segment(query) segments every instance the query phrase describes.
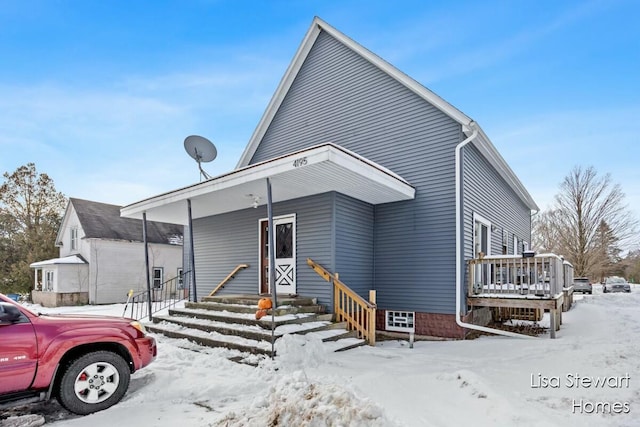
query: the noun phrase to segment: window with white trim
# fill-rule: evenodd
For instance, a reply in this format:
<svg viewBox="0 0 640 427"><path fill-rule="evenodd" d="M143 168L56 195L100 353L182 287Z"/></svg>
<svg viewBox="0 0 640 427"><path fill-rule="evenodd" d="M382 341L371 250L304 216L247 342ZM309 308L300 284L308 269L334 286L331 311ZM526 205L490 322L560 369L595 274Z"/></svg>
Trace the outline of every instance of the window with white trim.
<svg viewBox="0 0 640 427"><path fill-rule="evenodd" d="M415 332L415 312L391 311L387 310L385 315L386 319L386 331L411 332Z"/></svg>
<svg viewBox="0 0 640 427"><path fill-rule="evenodd" d="M491 255L491 222L475 212L473 215L474 225L473 246L474 250L473 257L478 258L481 251L484 255Z"/></svg>
<svg viewBox="0 0 640 427"><path fill-rule="evenodd" d="M479 258L482 256L491 255L491 232L492 226L490 221L478 214L473 213L473 258ZM488 263L481 265L476 265L474 272L474 285L485 285L489 284L490 278L490 271Z"/></svg>
<svg viewBox="0 0 640 427"><path fill-rule="evenodd" d="M513 237L513 253L514 255L518 255L520 252L520 247L518 238L515 234Z"/></svg>
<svg viewBox="0 0 640 427"><path fill-rule="evenodd" d="M54 287L54 271L49 270L45 272L45 286L44 290L49 291L53 291Z"/></svg>
<svg viewBox="0 0 640 427"><path fill-rule="evenodd" d="M508 253L507 243L508 241L508 233L503 227L502 234L502 254L505 255Z"/></svg>
<svg viewBox="0 0 640 427"><path fill-rule="evenodd" d="M155 289L161 288L164 281L163 278L163 267L153 267L153 288L157 288Z"/></svg>
<svg viewBox="0 0 640 427"><path fill-rule="evenodd" d="M181 268L181 267L177 269L177 289L184 289L184 285L183 268Z"/></svg>
<svg viewBox="0 0 640 427"><path fill-rule="evenodd" d="M78 248L78 227L74 227L70 229L70 250L77 250Z"/></svg>

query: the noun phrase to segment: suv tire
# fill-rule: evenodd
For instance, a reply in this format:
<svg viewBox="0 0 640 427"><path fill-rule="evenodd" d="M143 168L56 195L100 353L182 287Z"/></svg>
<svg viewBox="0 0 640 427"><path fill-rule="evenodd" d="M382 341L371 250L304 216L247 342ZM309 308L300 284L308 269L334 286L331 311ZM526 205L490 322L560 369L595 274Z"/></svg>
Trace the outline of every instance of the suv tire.
<svg viewBox="0 0 640 427"><path fill-rule="evenodd" d="M83 355L67 364L57 390L57 397L62 406L74 414L84 415L106 409L119 402L128 389L130 378L130 371L127 362L118 354L107 351L97 351Z"/></svg>

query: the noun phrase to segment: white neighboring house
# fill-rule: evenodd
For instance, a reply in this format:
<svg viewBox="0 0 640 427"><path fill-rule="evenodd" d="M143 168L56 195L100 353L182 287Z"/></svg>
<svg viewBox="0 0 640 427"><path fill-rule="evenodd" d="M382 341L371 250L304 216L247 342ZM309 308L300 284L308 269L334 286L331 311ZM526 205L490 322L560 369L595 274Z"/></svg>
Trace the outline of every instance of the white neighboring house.
<svg viewBox="0 0 640 427"><path fill-rule="evenodd" d="M70 198L55 243L60 249L59 258L36 262L29 266L35 270L34 281L33 302L48 307L64 305L117 303L126 301L128 290L140 291L146 289L145 256L143 238L143 226L141 220L120 217L120 206L74 198ZM179 225L147 221L147 241L149 245L149 257L150 275L153 287L159 288L167 281L181 274L183 261L183 227Z"/></svg>

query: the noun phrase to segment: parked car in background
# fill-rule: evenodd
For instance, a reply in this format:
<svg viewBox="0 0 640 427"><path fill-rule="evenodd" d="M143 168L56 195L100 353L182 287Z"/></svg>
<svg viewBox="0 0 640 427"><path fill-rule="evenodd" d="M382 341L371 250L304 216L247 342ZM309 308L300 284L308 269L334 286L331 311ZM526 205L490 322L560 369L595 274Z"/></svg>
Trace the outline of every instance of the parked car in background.
<svg viewBox="0 0 640 427"><path fill-rule="evenodd" d="M576 277L578 278L574 278L573 286L574 288L574 292L578 292L591 294L593 293L592 286L591 282L590 282L589 278L583 277Z"/></svg>
<svg viewBox="0 0 640 427"><path fill-rule="evenodd" d="M630 285L624 278L620 277L608 277L605 281L603 288L603 293L616 292L625 292L630 293L631 289Z"/></svg>
<svg viewBox="0 0 640 427"><path fill-rule="evenodd" d="M155 339L147 335L144 326L132 319L104 316L60 315L45 315L33 312L0 293L0 409L16 405L57 398L62 405L71 412L83 415L105 409L119 402L128 389L131 374L152 362L156 358L157 350Z"/></svg>

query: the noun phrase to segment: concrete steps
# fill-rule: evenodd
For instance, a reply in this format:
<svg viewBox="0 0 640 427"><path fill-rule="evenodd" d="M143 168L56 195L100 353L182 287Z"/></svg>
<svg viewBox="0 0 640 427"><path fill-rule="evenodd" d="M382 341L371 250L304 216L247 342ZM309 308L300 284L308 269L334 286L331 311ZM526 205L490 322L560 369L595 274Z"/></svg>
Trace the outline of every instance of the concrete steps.
<svg viewBox="0 0 640 427"><path fill-rule="evenodd" d="M272 338L276 341L283 336L289 334L304 335L307 340L320 340L332 351L342 351L366 344L364 340L357 338L355 332L347 330L344 322L338 323L332 322L332 315L325 313L325 308L317 303L315 299L296 297L278 298L278 307L256 321L257 302L261 297L257 295L233 295L229 296L204 297L202 302L195 303L191 302L185 304L185 308L170 309L167 315L154 316L153 324L147 325L148 331L174 338L183 338L207 347L223 347L254 355L272 356Z"/></svg>

